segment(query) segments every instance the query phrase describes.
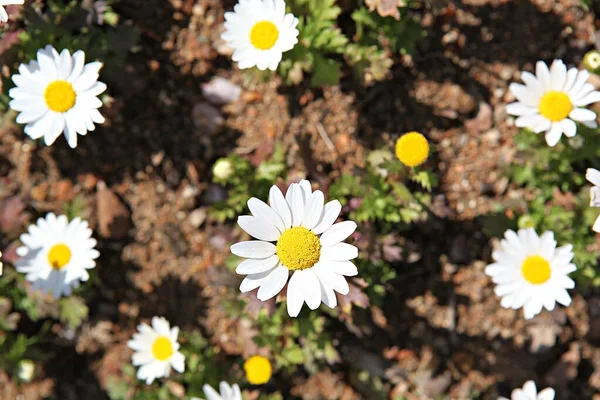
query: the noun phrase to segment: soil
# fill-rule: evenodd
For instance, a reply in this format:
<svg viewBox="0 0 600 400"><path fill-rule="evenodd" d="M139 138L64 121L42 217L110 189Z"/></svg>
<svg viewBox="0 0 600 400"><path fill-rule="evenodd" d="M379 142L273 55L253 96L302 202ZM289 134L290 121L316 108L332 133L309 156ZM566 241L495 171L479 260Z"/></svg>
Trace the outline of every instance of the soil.
<svg viewBox="0 0 600 400"><path fill-rule="evenodd" d="M107 75L112 104L102 110L108 122L82 139L75 152L61 139L50 148L28 140L19 127L4 123L0 130L0 196L23 198L30 220L49 211L62 212L64 202L77 198L83 201L90 224L98 233L100 257L89 306L90 318L77 332L57 332L52 358L45 362L44 379L17 389L7 376L0 374L0 398L13 399L17 390L30 400L52 394L57 400L108 399L103 389L131 356L125 345L141 319L162 315L183 329L201 326L227 354L251 354L242 326L224 325L218 306L219 287L237 287L240 278L218 271L239 232L232 223L221 225L205 216L210 199L221 194L210 182L213 161L232 152L260 160L273 151L273 141L284 144L291 180L306 176L326 188L331 181L364 165L368 151L393 143L400 133L416 130L425 133L436 150L431 164L442 180L435 193L434 218L414 228L413 241L419 262L398 264L397 278L388 285L385 304L369 312L371 331L350 331L340 324L342 364L360 366L385 380L392 393L410 400L428 398L470 399L475 392L482 399L494 399L529 380L557 389L557 399L600 399L600 323L600 297L593 293L575 294L572 307L543 313L531 323L524 320L521 313L501 308L484 271L494 244L482 232L480 218L523 194L505 178L506 167L519 160L511 140L517 131L503 105L513 100L507 89L520 70L532 70L537 60L563 59L569 65L580 65L584 53L594 46L595 14L583 11L578 0L457 0L448 2L441 13L423 15L422 21L427 33L414 55L398 57L388 80L365 88L347 77L339 86L316 90L306 86L288 87L279 80L249 82L231 63L219 37L224 9L232 8L233 0L129 0L116 3L115 10L141 32L139 51L130 55L124 69ZM300 374L293 386L274 377L276 387L289 387L290 395L308 399L364 399L379 398L361 383L352 380L346 368L333 367L316 375ZM245 87L240 99L219 109L202 96L201 85L215 76L225 77ZM224 331L235 333L223 339Z"/></svg>

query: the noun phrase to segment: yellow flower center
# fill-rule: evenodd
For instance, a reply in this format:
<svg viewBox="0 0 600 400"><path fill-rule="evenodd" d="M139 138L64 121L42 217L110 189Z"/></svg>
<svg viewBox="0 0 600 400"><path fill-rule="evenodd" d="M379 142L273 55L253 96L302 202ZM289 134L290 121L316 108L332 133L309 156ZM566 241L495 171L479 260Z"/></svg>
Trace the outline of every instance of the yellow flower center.
<svg viewBox="0 0 600 400"><path fill-rule="evenodd" d="M302 270L313 267L319 260L320 256L321 244L318 236L306 228L302 227L293 227L283 232L278 241L276 247L277 255L284 266L291 270Z"/></svg>
<svg viewBox="0 0 600 400"><path fill-rule="evenodd" d="M262 21L255 24L251 30L250 35L250 41L252 45L256 48L260 50L268 50L272 48L278 40L279 36L279 31L276 25L269 21Z"/></svg>
<svg viewBox="0 0 600 400"><path fill-rule="evenodd" d="M54 269L59 270L68 264L71 258L72 254L68 246L64 244L60 243L53 246L48 253L48 262Z"/></svg>
<svg viewBox="0 0 600 400"><path fill-rule="evenodd" d="M166 361L174 354L174 350L170 339L165 336L159 336L154 342L152 347L152 351L154 358L160 361Z"/></svg>
<svg viewBox="0 0 600 400"><path fill-rule="evenodd" d="M405 134L399 138L396 144L396 155L403 164L409 167L415 167L425 162L429 154L430 148L427 139L421 134L417 132L411 132Z"/></svg>
<svg viewBox="0 0 600 400"><path fill-rule="evenodd" d="M270 380L272 372L272 368L270 363L268 359L264 357L260 356L253 356L244 362L244 368L248 382L254 385L261 385L266 383Z"/></svg>
<svg viewBox="0 0 600 400"><path fill-rule="evenodd" d="M562 92L554 91L550 91L543 95L540 100L538 108L541 115L553 122L561 121L566 118L573 109L573 106L568 95Z"/></svg>
<svg viewBox="0 0 600 400"><path fill-rule="evenodd" d="M551 270L550 263L544 258L538 255L534 255L526 258L522 264L521 269L523 276L529 283L537 285L542 284L549 280L551 274Z"/></svg>
<svg viewBox="0 0 600 400"><path fill-rule="evenodd" d="M62 80L56 80L48 85L45 91L44 96L45 101L49 109L56 112L65 112L69 110L74 106L76 99L76 94L70 82Z"/></svg>

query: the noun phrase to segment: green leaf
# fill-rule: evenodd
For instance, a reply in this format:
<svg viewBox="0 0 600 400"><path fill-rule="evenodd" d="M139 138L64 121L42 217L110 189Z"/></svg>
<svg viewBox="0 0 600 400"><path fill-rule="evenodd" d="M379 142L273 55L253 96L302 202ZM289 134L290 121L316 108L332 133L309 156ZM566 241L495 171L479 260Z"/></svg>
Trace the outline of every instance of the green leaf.
<svg viewBox="0 0 600 400"><path fill-rule="evenodd" d="M290 363L295 365L303 363L304 359L304 355L301 348L295 344L291 345L282 351L282 357Z"/></svg>
<svg viewBox="0 0 600 400"><path fill-rule="evenodd" d="M338 61L326 58L319 53L315 53L314 62L314 69L311 81L311 85L315 87L334 85L339 84L341 73L340 71L341 65Z"/></svg>
<svg viewBox="0 0 600 400"><path fill-rule="evenodd" d="M60 310L59 315L61 322L66 323L70 329L75 329L80 326L83 321L87 318L89 310L85 303L83 299L77 296L69 296L71 297L62 298L59 303Z"/></svg>
<svg viewBox="0 0 600 400"><path fill-rule="evenodd" d="M130 390L130 386L127 382L119 380L114 377L110 377L108 381L107 389L107 393L111 400L127 400L130 398L129 394Z"/></svg>

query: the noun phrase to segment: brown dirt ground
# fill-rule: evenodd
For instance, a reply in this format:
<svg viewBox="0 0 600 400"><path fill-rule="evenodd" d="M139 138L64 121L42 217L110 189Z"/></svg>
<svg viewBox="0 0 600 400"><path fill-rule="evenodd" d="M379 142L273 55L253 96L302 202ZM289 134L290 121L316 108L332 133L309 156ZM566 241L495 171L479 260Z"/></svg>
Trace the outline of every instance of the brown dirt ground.
<svg viewBox="0 0 600 400"><path fill-rule="evenodd" d="M412 266L400 265L397 278L389 286L384 308L372 311L373 331L350 340L340 351L347 362L360 359L367 369L393 383L393 392L412 400L448 393L451 399L467 399L470 393L479 392L482 399L493 399L530 379L556 388L560 399L600 399L600 326L595 319L600 312L600 297L575 295L572 308L546 312L533 322L523 321L520 313L501 308L483 271L491 248L476 219L519 194L504 177L505 166L519 161L511 142L516 130L502 105L511 100L507 87L523 68L531 70L537 59L561 58L576 66L594 42L594 14L583 12L576 0L453 0L439 16L424 15L423 23L428 33L414 56L399 58L388 81L366 88L347 80L339 86L316 91L304 86L286 89L277 81L266 83L249 82L231 66L218 38L223 9L234 1L205 0L128 0L115 6L124 19L130 19L141 31L141 51L131 56L124 70L107 81L114 102L104 110L108 123L87 137L74 152L61 140L49 149L26 140L19 128L5 124L0 131L0 181L4 195L19 194L38 213L61 210L64 202L79 196L85 200L92 228L100 228L105 207L116 199L96 187L103 180L124 206L118 226L109 226L99 241L101 256L89 320L75 335L58 332L55 357L47 362L46 380L32 384L41 396L52 390L59 400L107 398L101 389L131 355L124 345L140 319L162 314L183 328L201 325L213 336L211 340L233 354L247 353L246 340L218 336L224 331L239 332L244 326L214 327L221 319L215 303L222 286L236 287L239 278L215 272L239 232L232 225L222 226L208 219L200 226L189 217L194 209L200 216L215 188L210 185L210 168L215 159L233 151L260 159L271 152L274 140L285 144L292 178L308 176L324 185L364 164L367 151L390 143L402 132L419 129L434 142L436 151L431 166L439 172L442 183L436 194L435 218L414 230L421 262ZM308 398L374 398L358 381L350 383L343 370L329 370L294 383L292 395ZM219 125L202 96L200 84L218 74L246 87L242 99L221 109L223 120ZM330 150L319 133L320 124L336 147ZM14 386L6 382L5 398L13 398ZM426 397L411 395L418 388ZM25 398L38 398L29 392Z"/></svg>

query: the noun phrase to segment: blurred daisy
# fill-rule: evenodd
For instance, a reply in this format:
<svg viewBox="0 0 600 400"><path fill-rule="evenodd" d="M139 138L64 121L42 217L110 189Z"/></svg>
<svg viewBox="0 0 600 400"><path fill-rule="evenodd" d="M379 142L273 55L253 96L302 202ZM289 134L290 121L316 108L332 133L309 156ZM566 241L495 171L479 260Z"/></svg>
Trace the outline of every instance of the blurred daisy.
<svg viewBox="0 0 600 400"><path fill-rule="evenodd" d="M517 127L532 129L535 133L546 132L545 136L548 146L555 146L559 141L563 133L568 137L574 137L577 132L576 121L592 128L597 128L596 114L584 107L592 103L600 101L600 92L594 90L594 85L586 82L589 77L589 72L572 68L567 71L565 64L560 60L555 60L549 69L543 61L536 62L536 75L526 71L521 73L521 78L525 84L511 83L509 89L514 94L518 101L507 105L507 113L518 117L515 122Z"/></svg>
<svg viewBox="0 0 600 400"><path fill-rule="evenodd" d="M429 144L425 136L417 132L410 132L401 136L396 143L396 156L403 164L409 167L415 167L425 162L428 158L430 149Z"/></svg>
<svg viewBox="0 0 600 400"><path fill-rule="evenodd" d="M222 381L219 386L220 394L210 386L206 384L203 386L203 390L207 399L208 400L242 400L241 392L239 386L235 383L232 387L226 382ZM201 400L196 398L192 398L192 400Z"/></svg>
<svg viewBox="0 0 600 400"><path fill-rule="evenodd" d="M79 287L80 281L85 281L89 279L88 269L94 268L96 264L95 259L99 257L99 252L95 249L96 240L92 238L92 232L86 221L76 218L69 222L65 215L57 216L50 212L45 218L38 218L36 225L29 225L28 232L19 236L23 246L17 248L17 253L21 258L16 261L16 271L26 274L26 279L32 283L32 288L50 294L57 298L70 295L73 288Z"/></svg>
<svg viewBox="0 0 600 400"><path fill-rule="evenodd" d="M508 399L504 397L498 397L500 398L497 400L554 400L555 396L555 391L551 388L547 388L538 393L535 383L532 381L527 381L524 385L522 389L515 389L511 394L511 399Z"/></svg>
<svg viewBox="0 0 600 400"><path fill-rule="evenodd" d="M179 329L178 327L171 328L169 323L164 317L152 317L152 327L145 323L138 325L138 333L134 334L132 340L128 341L127 345L136 352L132 355L132 364L135 366L141 366L137 373L137 378L141 380L145 380L147 384L151 384L156 378L167 377L170 375L171 367L178 372L183 373L185 368L185 358L183 354L178 351L179 347L177 340Z"/></svg>
<svg viewBox="0 0 600 400"><path fill-rule="evenodd" d="M530 319L541 312L543 307L550 311L554 309L556 301L565 306L570 306L571 299L566 289L573 289L575 284L568 274L576 270L576 266L571 262L574 256L571 245L567 245L557 248L553 232L547 231L540 237L532 227L517 231L507 230L498 250L493 252L494 263L487 266L485 271L497 285L495 289L496 295L502 297L501 302L502 307L517 309L523 307L525 319Z"/></svg>
<svg viewBox="0 0 600 400"><path fill-rule="evenodd" d="M9 95L12 99L9 104L12 109L19 112L16 122L26 124L24 132L33 139L44 137L45 145L51 145L63 132L70 147L75 148L77 144L77 135L84 135L95 129L95 124L102 124L105 120L98 110L103 105L98 96L106 90L106 85L98 81L99 73L102 63L96 62L85 64L85 53L80 50L71 55L67 48L60 53L49 45L37 51L37 60L19 66L19 74L12 75L12 79L16 86L9 91Z"/></svg>
<svg viewBox="0 0 600 400"><path fill-rule="evenodd" d="M291 50L298 41L299 32L296 28L299 21L292 13L285 14L286 5L284 0L241 0L234 7L234 11L225 13L225 31L221 36L234 50L232 57L233 61L237 62L240 70L257 66L259 70L269 69L275 71L282 59L282 53Z"/></svg>
<svg viewBox="0 0 600 400"><path fill-rule="evenodd" d="M0 19L3 23L7 22L9 18L8 14L4 8L4 6L13 5L20 5L24 4L24 0L0 0Z"/></svg>
<svg viewBox="0 0 600 400"><path fill-rule="evenodd" d="M270 380L272 373L272 369L270 361L265 357L256 355L251 357L245 361L244 365L244 369L246 373L246 377L249 383L253 385L261 385L265 384Z"/></svg>
<svg viewBox="0 0 600 400"><path fill-rule="evenodd" d="M600 207L600 171L592 168L588 168L586 174L586 179L594 185L590 190L590 206L595 207ZM596 232L600 232L600 215L596 220L592 228Z"/></svg>
<svg viewBox="0 0 600 400"><path fill-rule="evenodd" d="M287 309L290 316L297 317L305 301L310 309L317 309L322 301L331 308L336 308L337 300L334 291L345 295L350 291L345 276L353 276L358 274L356 266L350 261L358 256L358 250L355 246L342 242L354 232L357 226L352 220L334 224L341 210L341 205L337 199L324 204L324 194L318 190L313 192L309 181L303 180L297 184L291 184L287 191L285 198L276 185L271 187L269 198L270 206L258 199L252 197L247 204L253 216L240 216L237 221L241 228L258 240L237 243L231 246L232 254L249 259L240 263L236 270L238 274L248 275L241 284L240 289L243 293L259 288L257 296L259 300L265 301L277 295L287 283L290 272L292 273L287 289Z"/></svg>

